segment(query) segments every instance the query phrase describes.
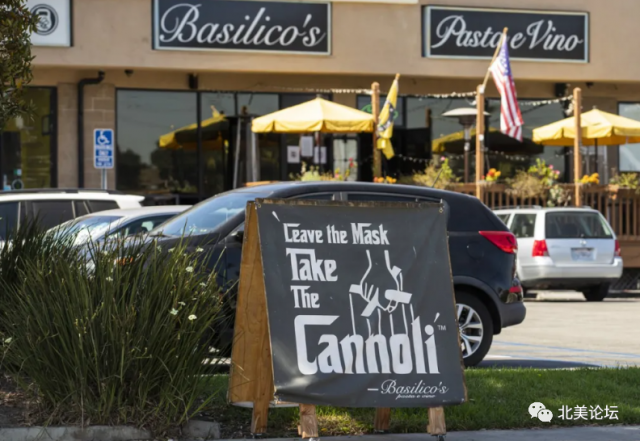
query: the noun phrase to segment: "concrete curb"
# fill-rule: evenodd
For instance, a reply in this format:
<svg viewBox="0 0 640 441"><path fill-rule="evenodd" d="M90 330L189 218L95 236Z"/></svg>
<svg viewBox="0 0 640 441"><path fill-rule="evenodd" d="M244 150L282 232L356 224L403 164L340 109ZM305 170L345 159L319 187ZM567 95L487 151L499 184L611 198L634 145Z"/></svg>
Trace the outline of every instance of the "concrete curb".
<svg viewBox="0 0 640 441"><path fill-rule="evenodd" d="M40 427L18 428L0 428L0 440L5 441L152 441L156 439L147 431L127 426L91 426L86 428L72 427ZM179 439L183 441L209 440L220 439L220 427L218 423L205 421L191 420L182 428L182 435Z"/></svg>

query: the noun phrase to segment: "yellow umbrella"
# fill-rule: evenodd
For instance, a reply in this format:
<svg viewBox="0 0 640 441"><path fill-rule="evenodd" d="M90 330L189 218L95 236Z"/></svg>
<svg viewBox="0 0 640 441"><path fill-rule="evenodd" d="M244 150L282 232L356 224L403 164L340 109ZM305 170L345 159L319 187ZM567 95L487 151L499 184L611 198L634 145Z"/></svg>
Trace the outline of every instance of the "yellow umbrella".
<svg viewBox="0 0 640 441"><path fill-rule="evenodd" d="M311 132L334 133L347 133L372 132L374 125L373 115L339 104L319 98L254 119L252 123L252 131L256 133L266 133L270 132L281 133L307 133Z"/></svg>
<svg viewBox="0 0 640 441"><path fill-rule="evenodd" d="M596 109L593 109L581 115L582 139L582 146L615 145L640 142L640 122ZM568 146L573 144L575 136L575 118L571 117L533 130L533 141L540 144L552 146Z"/></svg>
<svg viewBox="0 0 640 441"><path fill-rule="evenodd" d="M161 136L159 137L158 146L162 149L186 149L188 150L195 149L197 145L197 122ZM206 149L212 149L221 148L223 141L220 131L228 129L228 121L225 116L212 107L213 114L211 118L202 121L201 126L203 147Z"/></svg>

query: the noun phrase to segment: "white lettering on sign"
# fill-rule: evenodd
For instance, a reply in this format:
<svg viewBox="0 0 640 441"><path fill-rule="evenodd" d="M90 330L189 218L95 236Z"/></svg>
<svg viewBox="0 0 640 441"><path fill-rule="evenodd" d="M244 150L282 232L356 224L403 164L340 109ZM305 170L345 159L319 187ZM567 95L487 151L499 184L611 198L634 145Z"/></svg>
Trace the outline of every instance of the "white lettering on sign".
<svg viewBox="0 0 640 441"><path fill-rule="evenodd" d="M352 223L351 226L353 238L353 244L382 245L390 245L387 236L387 230L384 230L381 224L377 229L367 229L372 225L367 223Z"/></svg>
<svg viewBox="0 0 640 441"><path fill-rule="evenodd" d="M463 15L450 15L440 21L437 26L435 33L438 39L431 46L432 50L445 45L450 41L454 41L457 47L482 48L496 48L502 35L502 29L494 29L490 26L482 31L474 31L468 30L466 21ZM576 34L566 35L557 33L557 28L551 19L547 20L543 19L532 23L527 28L526 35L520 32L508 37L508 44L510 48L517 49L526 44L530 50L539 47L546 51L554 51L571 52L580 44L585 42Z"/></svg>
<svg viewBox="0 0 640 441"><path fill-rule="evenodd" d="M327 37L327 33L317 26L308 27L313 17L312 13L306 15L301 25L291 25L285 28L280 25L269 25L271 18L266 7L261 7L254 17L246 15L245 20L247 24L236 25L229 23L199 23L201 5L179 3L172 6L165 11L160 19L160 41L167 44L176 41L183 43L215 43L223 45L232 44L237 46L244 45L265 45L270 46L279 45L285 48L300 40L305 47L312 48L318 45Z"/></svg>
<svg viewBox="0 0 640 441"><path fill-rule="evenodd" d="M300 249L286 248L286 255L290 257L291 266L293 276L292 281L326 281L330 282L337 281L337 277L334 273L337 267L335 260L325 260L316 258L315 250L311 249Z"/></svg>

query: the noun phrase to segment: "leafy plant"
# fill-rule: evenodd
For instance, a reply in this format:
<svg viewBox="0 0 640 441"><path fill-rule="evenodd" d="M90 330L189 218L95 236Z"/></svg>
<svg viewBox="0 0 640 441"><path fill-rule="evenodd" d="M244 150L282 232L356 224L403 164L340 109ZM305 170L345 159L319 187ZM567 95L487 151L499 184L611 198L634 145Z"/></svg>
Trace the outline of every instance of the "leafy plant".
<svg viewBox="0 0 640 441"><path fill-rule="evenodd" d="M25 0L4 0L0 12L0 128L4 127L9 120L17 116L30 111L32 107L24 98L24 86L32 80L31 63L34 58L31 54L30 34L36 29L38 18L31 13Z"/></svg>
<svg viewBox="0 0 640 441"><path fill-rule="evenodd" d="M340 168L336 168L333 173L329 172L320 173L319 166L310 166L307 168L307 163L302 162L300 174L295 175L291 174L289 179L300 181L347 181L352 169L355 167L353 159L350 159L347 170L343 173L342 173Z"/></svg>
<svg viewBox="0 0 640 441"><path fill-rule="evenodd" d="M540 180L545 187L551 187L555 183L561 173L557 170L554 170L553 164L547 165L545 161L538 158L536 160L536 164L532 166L528 169L528 173Z"/></svg>
<svg viewBox="0 0 640 441"><path fill-rule="evenodd" d="M580 183L583 184L594 184L598 185L600 182L598 173L594 173L590 175L585 175L581 178Z"/></svg>
<svg viewBox="0 0 640 441"><path fill-rule="evenodd" d="M382 177L374 178L373 182L378 183L380 183L393 184L397 182L397 179L393 178L394 177L384 176L386 177Z"/></svg>
<svg viewBox="0 0 640 441"><path fill-rule="evenodd" d="M621 188L636 189L640 188L639 182L639 178L638 173L616 173L610 180L610 184L619 186Z"/></svg>
<svg viewBox="0 0 640 441"><path fill-rule="evenodd" d="M418 172L408 176L404 176L400 178L400 182L404 184L431 187L442 189L448 189L458 182L460 178L456 176L449 164L449 158L442 157L438 160L433 158L423 172Z"/></svg>
<svg viewBox="0 0 640 441"><path fill-rule="evenodd" d="M211 358L210 349L216 338L213 325L220 315L221 296L213 275L200 270L209 258L199 247L194 249L185 241L164 253L152 243L146 245L139 241L92 246L90 254L69 250L64 241L58 247L39 248L38 242L31 244L29 257L23 260L12 282L1 279L0 334L2 367L25 389L34 392L43 412L54 422L80 424L135 424L161 431L171 425L183 423L208 400L200 401L203 393L202 376L211 372L212 365L202 361ZM23 233L18 234L28 243L30 239Z"/></svg>
<svg viewBox="0 0 640 441"><path fill-rule="evenodd" d="M549 189L549 197L546 204L550 207L564 206L568 206L571 200L572 200L571 191L556 184Z"/></svg>
<svg viewBox="0 0 640 441"><path fill-rule="evenodd" d="M494 168L491 168L483 178L486 182L496 182L499 178L501 174L501 172Z"/></svg>
<svg viewBox="0 0 640 441"><path fill-rule="evenodd" d="M516 173L514 178L508 181L509 187L506 191L509 194L522 198L530 198L543 197L547 190L547 188L542 180L530 173L521 170Z"/></svg>

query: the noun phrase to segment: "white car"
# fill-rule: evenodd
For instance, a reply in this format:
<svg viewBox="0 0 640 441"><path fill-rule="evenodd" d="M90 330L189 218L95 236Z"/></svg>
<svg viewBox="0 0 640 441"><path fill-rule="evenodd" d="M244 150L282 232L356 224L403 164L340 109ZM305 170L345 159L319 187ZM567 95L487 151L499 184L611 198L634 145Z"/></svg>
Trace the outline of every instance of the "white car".
<svg viewBox="0 0 640 441"><path fill-rule="evenodd" d="M525 290L536 289L574 289L582 292L587 301L601 301L607 296L610 285L622 275L623 263L620 253L619 243L610 225L599 211L588 208L549 208L535 207L495 210L496 215L506 224L516 237L518 242L517 265L517 274Z"/></svg>
<svg viewBox="0 0 640 441"><path fill-rule="evenodd" d="M40 190L24 190L0 192L0 242L6 240L8 234L26 220L33 219L38 219L42 228L49 229L62 223L90 213L113 209L140 208L144 197L136 195L128 195L114 191L74 189L44 189Z"/></svg>
<svg viewBox="0 0 640 441"><path fill-rule="evenodd" d="M62 236L67 235L74 235L74 245L82 245L91 242L95 243L103 241L108 237L117 237L122 238L147 233L173 217L191 207L186 205L178 206L157 206L126 209L110 210L94 213L66 222L49 230L54 234Z"/></svg>

